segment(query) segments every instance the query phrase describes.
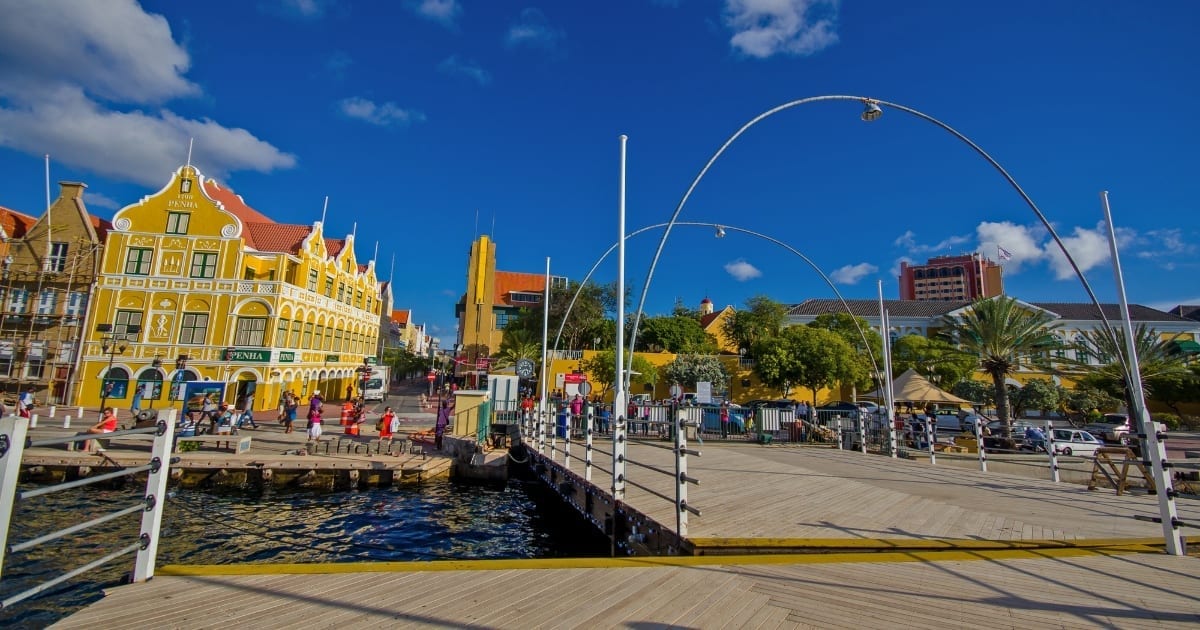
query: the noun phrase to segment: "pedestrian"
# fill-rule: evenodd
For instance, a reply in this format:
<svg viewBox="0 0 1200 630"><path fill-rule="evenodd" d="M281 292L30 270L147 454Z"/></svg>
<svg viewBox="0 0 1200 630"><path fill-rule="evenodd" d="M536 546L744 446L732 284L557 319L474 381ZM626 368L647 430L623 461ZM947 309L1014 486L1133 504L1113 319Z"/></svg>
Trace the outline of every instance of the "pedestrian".
<svg viewBox="0 0 1200 630"><path fill-rule="evenodd" d="M322 423L323 401L321 393L318 389L312 395L309 400L309 408L307 416L308 424L308 439L315 441L319 439L322 433Z"/></svg>
<svg viewBox="0 0 1200 630"><path fill-rule="evenodd" d="M435 449L440 450L442 449L443 436L450 422L450 409L448 400L443 400L436 419L435 426Z"/></svg>
<svg viewBox="0 0 1200 630"><path fill-rule="evenodd" d="M253 429L259 428L253 417L253 412L254 394L252 392L246 394L243 400L242 413L240 414L239 425L248 422Z"/></svg>
<svg viewBox="0 0 1200 630"><path fill-rule="evenodd" d="M601 433L608 433L612 414L608 406L602 406L599 415L599 428Z"/></svg>
<svg viewBox="0 0 1200 630"><path fill-rule="evenodd" d="M299 402L297 397L289 391L285 401L284 410L284 414L283 424L285 428L285 433L290 433L294 432L294 423L296 419L297 411Z"/></svg>
<svg viewBox="0 0 1200 630"><path fill-rule="evenodd" d="M102 434L114 432L117 428L117 418L113 407L106 407L102 412L102 418L94 425L85 431L86 434ZM84 450L91 451L91 441L84 441ZM98 447L94 450L98 452L104 452L104 448Z"/></svg>
<svg viewBox="0 0 1200 630"><path fill-rule="evenodd" d="M581 395L577 393L571 401L570 404L570 413L572 417L571 423L573 430L579 428L582 423L583 401Z"/></svg>
<svg viewBox="0 0 1200 630"><path fill-rule="evenodd" d="M136 417L141 410L143 398L143 391L139 382L139 386L134 388L134 392L131 403L131 415Z"/></svg>
<svg viewBox="0 0 1200 630"><path fill-rule="evenodd" d="M399 426L398 419L390 406L385 408L385 410L378 424L379 436L380 439L392 439L393 435L398 431Z"/></svg>
<svg viewBox="0 0 1200 630"><path fill-rule="evenodd" d="M720 422L720 429L723 435L727 435L729 433L730 411L728 400L723 400L721 404L719 412Z"/></svg>
<svg viewBox="0 0 1200 630"><path fill-rule="evenodd" d="M18 411L18 415L25 418L30 418L35 405L34 392L34 387L30 386L19 396L17 405Z"/></svg>

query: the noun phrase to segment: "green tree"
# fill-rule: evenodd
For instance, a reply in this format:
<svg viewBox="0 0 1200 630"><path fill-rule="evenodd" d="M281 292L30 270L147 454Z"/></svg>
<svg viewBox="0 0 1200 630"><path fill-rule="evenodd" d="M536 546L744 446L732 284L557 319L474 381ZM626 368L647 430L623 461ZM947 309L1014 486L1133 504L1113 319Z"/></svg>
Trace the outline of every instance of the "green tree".
<svg viewBox="0 0 1200 630"><path fill-rule="evenodd" d="M1074 389L1068 390L1060 397L1060 410L1066 413L1070 422L1076 426L1080 426L1101 416L1098 410L1112 408L1118 403L1118 399L1101 389L1085 385L1077 385Z"/></svg>
<svg viewBox="0 0 1200 630"><path fill-rule="evenodd" d="M540 335L536 336L524 329L505 329L501 344L495 360L496 367L507 367L513 365L520 359L529 359L539 363L541 359L541 346Z"/></svg>
<svg viewBox="0 0 1200 630"><path fill-rule="evenodd" d="M864 367L851 346L838 334L825 329L802 326L794 326L784 329L778 337L759 339L752 348L755 358L755 372L764 383L783 390L785 396L790 396L791 387L799 385L809 388L813 393L813 401L816 405L816 392L822 388L831 387L837 383L859 382L864 376Z"/></svg>
<svg viewBox="0 0 1200 630"><path fill-rule="evenodd" d="M941 339L927 337L915 334L901 336L893 345L892 352L893 369L895 373L902 373L911 369L935 382L946 384L956 384L970 377L976 370L978 363L978 357L963 354L953 345ZM973 401L981 401L980 399L961 396ZM994 396L988 395L989 401Z"/></svg>
<svg viewBox="0 0 1200 630"><path fill-rule="evenodd" d="M728 390L729 376L723 364L713 355L679 354L674 361L664 367L663 376L666 382L679 384L687 390L695 391L697 382L710 382L714 392L724 392Z"/></svg>
<svg viewBox="0 0 1200 630"><path fill-rule="evenodd" d="M987 383L971 379L963 379L954 384L950 390L954 395L972 402L982 407L989 407L995 404L994 395L994 387Z"/></svg>
<svg viewBox="0 0 1200 630"><path fill-rule="evenodd" d="M578 298L568 314L567 309L580 284L572 281L567 287L553 287L549 307L549 339L552 347L560 325L562 323L562 334L557 348L579 350L592 347L596 338L615 340L615 330L606 315L615 310L615 285L597 285L590 282L580 290ZM543 308L523 308L505 327L506 334L509 330L525 330L537 339L541 339Z"/></svg>
<svg viewBox="0 0 1200 630"><path fill-rule="evenodd" d="M696 319L685 316L672 316L670 317L651 317L643 320L637 342L639 351L656 351L660 349L677 354L714 354L717 350L717 344L713 336L703 330Z"/></svg>
<svg viewBox="0 0 1200 630"><path fill-rule="evenodd" d="M1021 362L1039 358L1042 352L1058 344L1052 332L1060 325L1052 322L1052 316L1044 311L1026 309L1015 298L1000 296L978 300L973 303L958 317L947 315L942 318L942 328L939 332L943 340L956 345L963 354L978 358L979 366L992 378L997 414L1011 432L1011 421L1005 378L1016 371Z"/></svg>
<svg viewBox="0 0 1200 630"><path fill-rule="evenodd" d="M1083 374L1079 382L1102 389L1124 401L1128 409L1133 409L1132 391L1128 390L1125 367L1128 358L1123 329L1116 329L1111 336L1101 328L1083 332L1075 342L1077 353L1075 358L1060 358L1067 368ZM1154 329L1140 322L1134 329L1133 340L1138 359L1140 374L1147 398L1153 396L1152 385L1171 379L1187 378L1186 355L1179 353L1173 339L1165 339ZM1100 361L1098 365L1079 358L1079 349Z"/></svg>
<svg viewBox="0 0 1200 630"><path fill-rule="evenodd" d="M777 336L783 328L786 318L786 309L783 305L764 296L755 296L746 301L747 310L734 311L722 323L724 334L741 350L745 350L753 357L754 347L759 340Z"/></svg>
<svg viewBox="0 0 1200 630"><path fill-rule="evenodd" d="M862 373L866 376L853 384L860 390L879 385L870 378L877 374L876 365L882 365L882 341L880 335L870 326L866 320L843 312L820 314L807 326L828 330L839 335L855 350L857 358L862 362ZM882 370L877 372L882 379Z"/></svg>
<svg viewBox="0 0 1200 630"><path fill-rule="evenodd" d="M606 350L597 353L581 363L581 368L588 374L591 381L602 386L599 394L603 395L616 385L615 352L611 350ZM658 368L642 356L634 354L632 358L632 373L630 377L630 388L639 385L653 385L659 381Z"/></svg>
<svg viewBox="0 0 1200 630"><path fill-rule="evenodd" d="M1017 389L1011 397L1014 417L1022 417L1025 412L1030 410L1047 411L1058 410L1060 406L1060 387L1048 379L1038 378L1028 379L1023 387Z"/></svg>
<svg viewBox="0 0 1200 630"><path fill-rule="evenodd" d="M1154 399L1170 408L1175 414L1180 416L1184 415L1179 407L1181 403L1200 401L1200 365L1191 365L1187 371L1176 375L1154 377L1147 379L1147 388L1154 393Z"/></svg>

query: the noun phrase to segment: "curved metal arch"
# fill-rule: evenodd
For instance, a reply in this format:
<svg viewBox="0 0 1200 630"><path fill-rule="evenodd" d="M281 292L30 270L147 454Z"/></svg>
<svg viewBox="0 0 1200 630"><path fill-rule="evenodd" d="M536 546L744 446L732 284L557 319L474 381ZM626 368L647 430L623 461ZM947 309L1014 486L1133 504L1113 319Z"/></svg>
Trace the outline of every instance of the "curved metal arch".
<svg viewBox="0 0 1200 630"><path fill-rule="evenodd" d="M845 299L830 278L807 256L790 245L773 237L745 228L709 222L687 221L675 223L676 225L715 228L737 232L757 237L779 245L802 259L806 263L822 278L831 289L845 310L849 314L864 344L876 376L882 384L882 372L864 332ZM614 243L600 257L584 277L568 305L555 338L553 349L557 352L566 320L584 287L603 261L618 247L620 243ZM660 223L640 228L626 235L626 239L654 229L667 227L668 223ZM618 322L618 334L622 334L622 323ZM633 345L631 341L630 352L632 357ZM881 338L883 333L881 321Z"/></svg>
<svg viewBox="0 0 1200 630"><path fill-rule="evenodd" d="M724 154L728 147L750 128L777 113L805 104L828 101L852 101L870 105L883 106L905 112L941 128L966 144L989 163L1010 185L1021 197L1038 218L1051 236L1076 274L1103 321L1105 331L1116 341L1115 333L1094 292L1060 237L1044 214L1010 174L990 155L966 136L942 121L907 106L862 96L844 95L824 95L794 100L774 107L752 118L727 139L705 164L691 183L678 203L665 229L651 262L635 313L629 344L631 348L635 346L642 313L655 270L671 230L696 187L719 157ZM626 383L628 383L628 370L632 369L632 352L626 370ZM1124 372L1129 373L1126 364Z"/></svg>

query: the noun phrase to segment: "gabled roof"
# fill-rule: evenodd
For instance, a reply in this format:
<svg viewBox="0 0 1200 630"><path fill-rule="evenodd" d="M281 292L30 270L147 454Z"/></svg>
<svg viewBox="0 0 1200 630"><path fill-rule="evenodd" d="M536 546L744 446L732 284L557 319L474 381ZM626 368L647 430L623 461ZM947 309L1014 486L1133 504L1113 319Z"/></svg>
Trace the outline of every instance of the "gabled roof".
<svg viewBox="0 0 1200 630"><path fill-rule="evenodd" d="M229 188L223 187L213 179L206 179L203 183L204 191L210 198L221 203L225 210L237 216L244 223L250 222L265 223L275 223L272 219L247 205L242 197Z"/></svg>
<svg viewBox="0 0 1200 630"><path fill-rule="evenodd" d="M941 301L885 300L883 304L891 317L936 318L969 306L971 301ZM1099 313L1092 303L1030 302L1030 306L1048 311L1066 320L1100 320ZM843 313L847 310L838 299L811 299L788 307L787 315L792 316L815 316L832 313ZM1130 321L1163 322L1185 322L1190 320L1142 305L1130 304ZM866 318L879 316L879 304L877 300L850 299L846 301L853 315ZM1104 314L1111 322L1121 319L1119 304L1102 304Z"/></svg>
<svg viewBox="0 0 1200 630"><path fill-rule="evenodd" d="M105 243L107 234L112 228L112 222L94 215L89 214L90 221L100 243Z"/></svg>
<svg viewBox="0 0 1200 630"><path fill-rule="evenodd" d="M494 303L509 306L516 306L509 297L512 292L523 292L544 294L545 286L545 276L540 274L500 271L496 271L494 283Z"/></svg>
<svg viewBox="0 0 1200 630"><path fill-rule="evenodd" d="M411 310L402 310L398 309L391 312L391 320L400 324L407 324L411 316Z"/></svg>
<svg viewBox="0 0 1200 630"><path fill-rule="evenodd" d="M1099 320L1100 316L1094 304L1088 303L1066 303L1040 302L1033 305L1054 313L1067 320ZM1182 317L1145 306L1130 303L1129 308L1130 321L1157 322L1175 322L1180 323L1191 321ZM1119 321L1122 317L1119 304L1101 304L1105 317L1111 322Z"/></svg>
<svg viewBox="0 0 1200 630"><path fill-rule="evenodd" d="M312 231L312 226L281 224L273 222L244 222L243 237L249 246L260 252L275 252L295 254L299 253L302 242Z"/></svg>
<svg viewBox="0 0 1200 630"><path fill-rule="evenodd" d="M327 253L330 258L334 258L341 252L345 245L345 239L340 239L324 238Z"/></svg>
<svg viewBox="0 0 1200 630"><path fill-rule="evenodd" d="M1200 305L1177 305L1167 312L1191 320L1200 321Z"/></svg>
<svg viewBox="0 0 1200 630"><path fill-rule="evenodd" d="M0 226L4 231L4 235L8 238L22 238L30 227L36 222L36 218L14 210L0 206Z"/></svg>
<svg viewBox="0 0 1200 630"><path fill-rule="evenodd" d="M359 264L358 266L358 270L360 273L364 273L368 270L369 266L370 265L364 264Z"/></svg>

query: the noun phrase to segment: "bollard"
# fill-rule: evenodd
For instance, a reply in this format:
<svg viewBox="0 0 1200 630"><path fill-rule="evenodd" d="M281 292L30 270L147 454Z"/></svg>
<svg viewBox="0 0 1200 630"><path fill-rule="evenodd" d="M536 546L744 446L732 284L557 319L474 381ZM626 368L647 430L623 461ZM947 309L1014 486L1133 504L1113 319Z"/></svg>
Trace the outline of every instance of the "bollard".
<svg viewBox="0 0 1200 630"><path fill-rule="evenodd" d="M82 406L77 407L77 417L83 417L84 414Z"/></svg>
<svg viewBox="0 0 1200 630"><path fill-rule="evenodd" d="M68 415L64 417L62 428L67 429L71 428L70 427L71 417L72 416Z"/></svg>
<svg viewBox="0 0 1200 630"><path fill-rule="evenodd" d="M38 414L33 414L30 419L29 427L32 429L37 427L38 421Z"/></svg>
<svg viewBox="0 0 1200 630"><path fill-rule="evenodd" d="M56 411L56 406L52 405L49 409L49 414L47 415L51 418L55 417Z"/></svg>

